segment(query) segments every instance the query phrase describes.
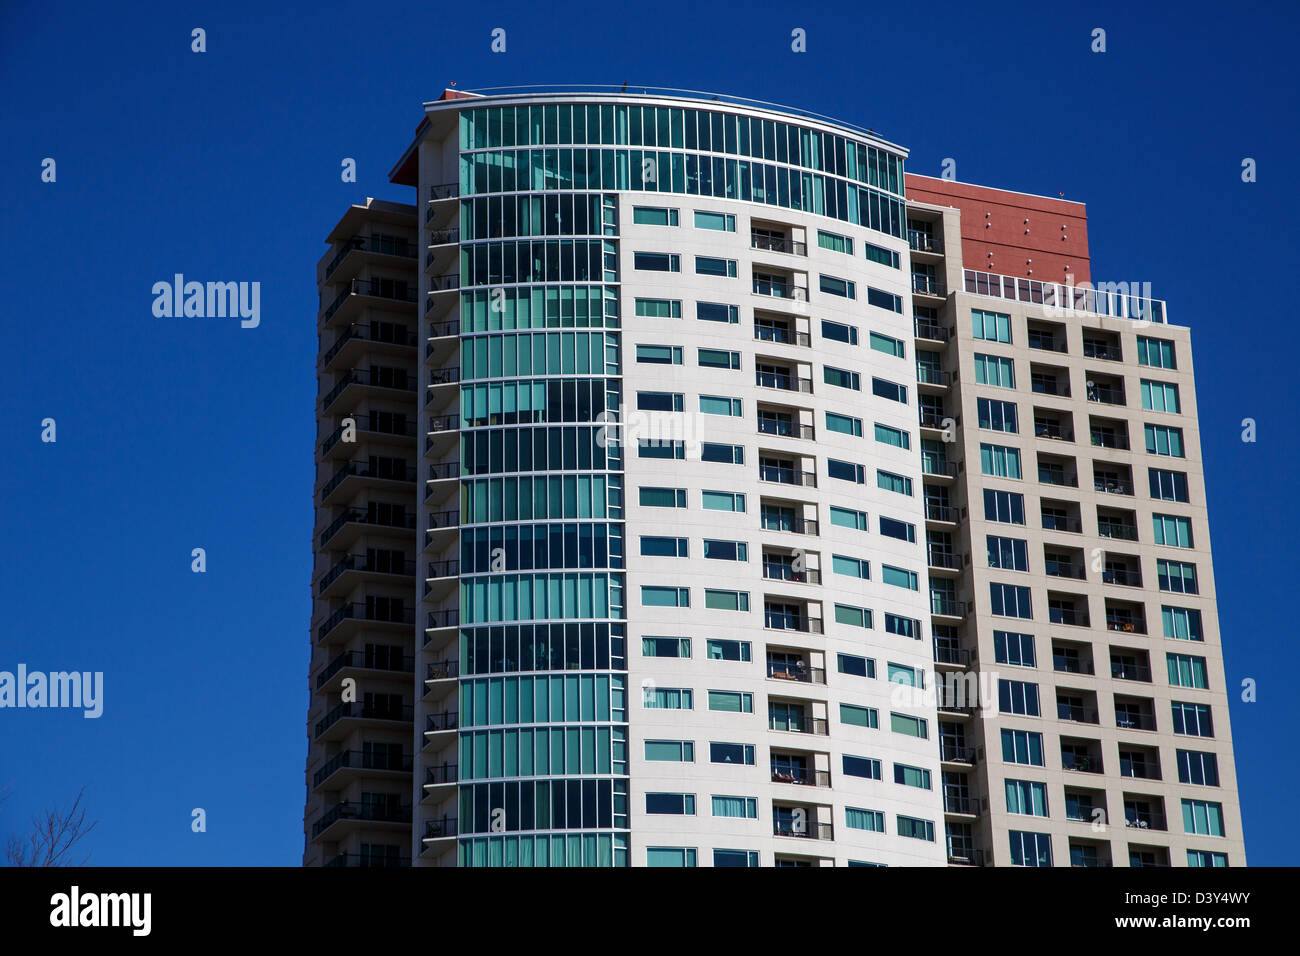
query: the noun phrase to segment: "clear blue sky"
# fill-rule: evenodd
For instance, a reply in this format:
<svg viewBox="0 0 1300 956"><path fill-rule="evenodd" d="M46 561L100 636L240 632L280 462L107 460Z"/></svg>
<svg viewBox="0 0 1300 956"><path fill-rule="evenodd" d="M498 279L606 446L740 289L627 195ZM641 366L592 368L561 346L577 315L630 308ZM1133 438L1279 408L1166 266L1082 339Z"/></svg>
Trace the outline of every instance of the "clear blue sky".
<svg viewBox="0 0 1300 956"><path fill-rule="evenodd" d="M105 715L96 721L63 711L0 711L0 782L15 789L0 813L0 835L83 786L98 827L87 844L95 864L296 864L300 862L314 443L315 267L326 234L348 203L372 196L412 201L384 178L420 119L420 105L454 80L463 88L516 84L624 83L726 92L795 105L864 125L911 149L910 170L935 175L944 156L956 158L958 179L1088 202L1094 277L1150 282L1176 322L1192 326L1228 685L1258 679L1259 703L1233 703L1232 718L1250 863L1300 863L1292 815L1300 774L1285 663L1291 663L1300 507L1296 504L1295 383L1275 355L1294 349L1286 304L1297 262L1295 7L1286 3L1182 4L1160 13L1132 4L842 4L837 14L811 4L584 4L562 18L547 4L299 4L117 5L8 2L0 14L0 168L6 224L1 262L7 353L1 433L5 541L0 564L6 599L0 666L105 671ZM234 320L154 319L150 286L179 272L195 278L261 282L261 327L242 331ZM208 573L190 573L191 548L207 549ZM342 158L357 159L359 183L340 182ZM208 833L190 833L192 808L207 810ZM1258 419L1258 443L1240 441L1240 421ZM1242 158L1258 160L1258 183L1240 181ZM190 52L191 28L207 30L207 53ZM492 28L507 29L507 52L489 52ZM790 52L792 28L807 30L808 53ZM1093 27L1107 30L1107 53L1089 52ZM43 418L57 420L57 444L39 441ZM57 160L57 183L40 182L42 158Z"/></svg>

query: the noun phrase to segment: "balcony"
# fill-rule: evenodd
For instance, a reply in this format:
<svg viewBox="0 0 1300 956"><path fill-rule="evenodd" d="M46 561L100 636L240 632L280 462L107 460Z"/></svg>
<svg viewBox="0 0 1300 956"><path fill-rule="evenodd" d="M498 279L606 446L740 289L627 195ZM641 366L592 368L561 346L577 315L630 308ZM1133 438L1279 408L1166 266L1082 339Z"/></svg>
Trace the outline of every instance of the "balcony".
<svg viewBox="0 0 1300 956"><path fill-rule="evenodd" d="M1135 524L1098 518L1098 536L1103 537L1122 540L1138 541L1138 531Z"/></svg>
<svg viewBox="0 0 1300 956"><path fill-rule="evenodd" d="M803 393L812 393L812 380L799 377L794 374L756 370L755 375L756 386Z"/></svg>
<svg viewBox="0 0 1300 956"><path fill-rule="evenodd" d="M1067 559L1051 558L1044 558L1044 571L1046 575L1082 580L1086 578L1086 570L1084 565L1072 562Z"/></svg>
<svg viewBox="0 0 1300 956"><path fill-rule="evenodd" d="M807 347L811 346L811 335L806 332L793 330L773 324L760 325L756 324L753 330L753 338L757 341L769 342Z"/></svg>
<svg viewBox="0 0 1300 956"><path fill-rule="evenodd" d="M772 783L777 783L824 788L830 787L830 775L829 771L811 770L803 767L789 766L776 767L772 766L770 775Z"/></svg>
<svg viewBox="0 0 1300 956"><path fill-rule="evenodd" d="M340 333L333 344L326 352L322 360L322 367L329 367L333 361L348 344L352 342L377 344L402 348L414 347L418 344L415 334L405 329L377 334L374 327L362 324L352 324Z"/></svg>
<svg viewBox="0 0 1300 956"><path fill-rule="evenodd" d="M1074 441L1073 429L1058 423L1043 421L1036 421L1034 425L1034 435L1039 438L1070 442Z"/></svg>
<svg viewBox="0 0 1300 956"><path fill-rule="evenodd" d="M336 706L315 724L315 738L319 739L328 731L343 719L358 719L403 722L409 723L413 720L414 712L411 706L392 707L362 702L345 702Z"/></svg>
<svg viewBox="0 0 1300 956"><path fill-rule="evenodd" d="M936 664L949 665L965 667L971 663L971 654L969 649L952 646L935 640L933 646L933 656Z"/></svg>
<svg viewBox="0 0 1300 956"><path fill-rule="evenodd" d="M807 301L809 291L804 287L795 285L790 281L764 276L755 276L752 280L752 294L773 298L794 301Z"/></svg>
<svg viewBox="0 0 1300 956"><path fill-rule="evenodd" d="M379 421L364 413L358 413L353 421L356 433L365 434L371 441L386 438L410 439L416 436L416 423L400 417L390 421L386 427L380 427ZM352 444L342 441L347 429L344 425L339 425L321 444L321 456L327 456L336 446ZM344 447L339 450L344 454L349 453L352 449ZM398 444L406 445L404 441Z"/></svg>
<svg viewBox="0 0 1300 956"><path fill-rule="evenodd" d="M965 269L963 277L966 292L975 295L1045 305L1057 311L1086 313L1121 318L1138 319L1161 324L1168 322L1165 301L1129 295L1124 292L1092 287L1088 285L1068 285Z"/></svg>
<svg viewBox="0 0 1300 956"><path fill-rule="evenodd" d="M427 714L424 732L427 740L435 735L455 732L459 729L458 712L444 711L439 713Z"/></svg>
<svg viewBox="0 0 1300 956"><path fill-rule="evenodd" d="M819 534L818 524L816 520L782 514L767 512L761 515L761 526L763 530L814 536Z"/></svg>
<svg viewBox="0 0 1300 956"><path fill-rule="evenodd" d="M317 678L317 689L324 687L337 673L346 668L372 670L391 673L414 673L414 658L406 657L396 660L384 660L359 650L349 650L339 654L321 671Z"/></svg>
<svg viewBox="0 0 1300 956"><path fill-rule="evenodd" d="M1062 769L1068 771L1099 774L1103 773L1102 761L1098 755L1084 754L1077 754L1067 751L1062 751Z"/></svg>
<svg viewBox="0 0 1300 956"><path fill-rule="evenodd" d="M916 318L914 322L914 332L916 338L934 342L946 342L949 336L948 330L937 322Z"/></svg>
<svg viewBox="0 0 1300 956"><path fill-rule="evenodd" d="M312 833L313 840L339 821L350 821L368 823L410 824L411 820L411 808L407 806L391 806L384 804L364 804L346 800L333 806L317 821L313 824Z"/></svg>
<svg viewBox="0 0 1300 956"><path fill-rule="evenodd" d="M949 461L927 454L922 454L922 474L928 477L955 478L959 470L957 462Z"/></svg>
<svg viewBox="0 0 1300 956"><path fill-rule="evenodd" d="M763 579L768 580L773 580L814 585L819 585L821 581L820 570L815 568L794 569L791 561L770 560L765 556L763 563Z"/></svg>
<svg viewBox="0 0 1300 956"><path fill-rule="evenodd" d="M1147 712L1131 710L1125 711L1117 709L1115 719L1117 728L1130 730L1157 731L1157 726L1154 714Z"/></svg>
<svg viewBox="0 0 1300 956"><path fill-rule="evenodd" d="M764 613L764 627L771 630L790 630L808 633L823 634L823 624L822 619L808 616L805 614L767 609Z"/></svg>
<svg viewBox="0 0 1300 956"><path fill-rule="evenodd" d="M1087 401L1096 403L1121 406L1125 405L1125 395L1122 388L1100 384L1088 384L1087 389Z"/></svg>
<svg viewBox="0 0 1300 956"><path fill-rule="evenodd" d="M1041 517L1042 529L1071 533L1082 533L1082 525L1079 516L1044 513Z"/></svg>
<svg viewBox="0 0 1300 956"><path fill-rule="evenodd" d="M763 482L816 488L817 484L815 473L811 472L806 472L794 467L759 464L759 480Z"/></svg>
<svg viewBox="0 0 1300 956"><path fill-rule="evenodd" d="M1168 829L1165 815L1161 810L1141 809L1126 807L1124 813L1126 829L1153 830L1164 831Z"/></svg>
<svg viewBox="0 0 1300 956"><path fill-rule="evenodd" d="M767 678L772 679L826 685L826 673L824 668L816 667L808 667L803 661L799 661L793 666L787 663L781 663L769 661L767 665Z"/></svg>
<svg viewBox="0 0 1300 956"><path fill-rule="evenodd" d="M763 251L776 252L801 256L806 255L807 249L806 243L793 240L787 237L773 235L769 233L751 233L751 248Z"/></svg>
<svg viewBox="0 0 1300 956"><path fill-rule="evenodd" d="M1030 349L1053 352L1063 354L1067 353L1068 349L1063 330L1060 337L1050 332L1033 328L1029 328L1027 332L1027 344Z"/></svg>
<svg viewBox="0 0 1300 956"><path fill-rule="evenodd" d="M806 734L820 736L827 736L829 732L828 720L824 718L810 718L800 715L783 714L779 719L769 713L769 730L775 732L782 732Z"/></svg>
<svg viewBox="0 0 1300 956"><path fill-rule="evenodd" d="M1126 613L1113 612L1108 610L1106 614L1106 627L1110 632L1146 634L1147 630L1144 618L1140 616Z"/></svg>
<svg viewBox="0 0 1300 956"><path fill-rule="evenodd" d="M939 387L948 387L952 380L951 373L942 370L935 366L918 362L916 367L918 385L929 385Z"/></svg>
<svg viewBox="0 0 1300 956"><path fill-rule="evenodd" d="M322 640L345 621L354 620L373 624L414 625L414 610L407 608L396 612L392 611L380 612L376 607L358 602L351 602L344 605L335 611L318 627L317 641Z"/></svg>
<svg viewBox="0 0 1300 956"><path fill-rule="evenodd" d="M459 608L447 608L447 609L427 611L426 631L450 628L459 626ZM426 636L426 643L429 641Z"/></svg>
<svg viewBox="0 0 1300 956"><path fill-rule="evenodd" d="M404 281L396 280L366 279L352 279L333 301L324 311L322 318L323 323L328 324L337 315L356 297L366 297L390 304L403 305L417 302L417 294L415 288ZM356 310L349 308L349 315Z"/></svg>
<svg viewBox="0 0 1300 956"><path fill-rule="evenodd" d="M943 253L943 246L941 238L936 236L929 232L909 229L907 233L909 248L913 251L938 255Z"/></svg>
<svg viewBox="0 0 1300 956"><path fill-rule="evenodd" d="M377 561L370 554L347 554L328 570L320 579L317 586L317 596L326 595L331 585L347 572L355 572L359 574L371 574L389 576L410 576L414 574L415 565L413 561L397 562Z"/></svg>
<svg viewBox="0 0 1300 956"><path fill-rule="evenodd" d="M956 600L940 594L932 594L930 602L932 615L962 618L966 616L969 605L965 602Z"/></svg>
<svg viewBox="0 0 1300 956"><path fill-rule="evenodd" d="M1099 717L1096 710L1081 705L1057 702L1057 719L1062 721L1092 724L1099 724Z"/></svg>
<svg viewBox="0 0 1300 956"><path fill-rule="evenodd" d="M374 752L354 750L346 750L333 756L314 774L313 786L318 787L340 770L351 769L385 773L389 772L405 774L411 773L413 768L413 758L408 755L391 755L385 751Z"/></svg>
<svg viewBox="0 0 1300 956"><path fill-rule="evenodd" d="M945 523L956 523L959 519L957 510L951 506L934 500L925 500L925 516L927 520Z"/></svg>
<svg viewBox="0 0 1300 956"><path fill-rule="evenodd" d="M773 832L774 836L811 839L829 841L834 840L832 824L808 821L800 824L793 820L775 819L773 823Z"/></svg>
<svg viewBox="0 0 1300 956"><path fill-rule="evenodd" d="M757 432L760 434L811 440L815 438L815 426L772 418L760 417L764 414L760 411L760 416L757 423Z"/></svg>
<svg viewBox="0 0 1300 956"><path fill-rule="evenodd" d="M1083 342L1083 355L1088 358L1112 361L1122 361L1122 352L1119 344L1111 344L1091 339L1085 338Z"/></svg>
<svg viewBox="0 0 1300 956"><path fill-rule="evenodd" d="M1049 623L1071 626L1084 627L1089 627L1089 617L1086 610L1079 610L1071 608L1053 607L1049 606Z"/></svg>
<svg viewBox="0 0 1300 956"><path fill-rule="evenodd" d="M1130 445L1127 436L1111 430L1091 429L1090 434L1090 439L1092 446L1119 450L1130 450Z"/></svg>
<svg viewBox="0 0 1300 956"><path fill-rule="evenodd" d="M925 295L935 297L944 297L946 294L943 280L937 277L921 273L911 273L911 291L915 294Z"/></svg>
<svg viewBox="0 0 1300 956"><path fill-rule="evenodd" d="M324 279L328 282L333 274L349 255L355 251L362 251L374 254L413 259L417 258L417 250L415 245L407 240L390 237L377 237L355 236L346 240L343 247L326 267Z"/></svg>
<svg viewBox="0 0 1300 956"><path fill-rule="evenodd" d="M1132 481L1126 478L1115 476L1094 476L1094 490L1101 493L1131 496L1135 493Z"/></svg>
<svg viewBox="0 0 1300 956"><path fill-rule="evenodd" d="M927 551L927 566L933 568L960 571L964 566L963 556L957 553L930 548Z"/></svg>
<svg viewBox="0 0 1300 956"><path fill-rule="evenodd" d="M418 389L413 377L408 384L388 384L381 380L367 369L351 369L344 373L340 379L326 395L321 404L322 413L327 411L344 391L351 385L414 393ZM398 380L392 379L393 383Z"/></svg>
<svg viewBox="0 0 1300 956"><path fill-rule="evenodd" d="M1104 584L1134 587L1142 587L1142 581L1140 569L1115 567L1116 568L1108 568L1102 572L1102 580Z"/></svg>
<svg viewBox="0 0 1300 956"><path fill-rule="evenodd" d="M985 854L983 850L953 846L949 849L947 855L947 861L949 865L958 866L981 867L985 866Z"/></svg>
<svg viewBox="0 0 1300 956"><path fill-rule="evenodd" d="M963 746L948 740L940 738L940 762L953 763L973 766L977 760L977 753L974 748Z"/></svg>
<svg viewBox="0 0 1300 956"><path fill-rule="evenodd" d="M951 814L973 816L978 815L980 811L979 801L969 796L943 792L944 813Z"/></svg>
<svg viewBox="0 0 1300 956"><path fill-rule="evenodd" d="M1111 661L1111 675L1113 679L1150 683L1152 679L1152 671L1146 664L1130 661L1116 660Z"/></svg>
<svg viewBox="0 0 1300 956"><path fill-rule="evenodd" d="M923 427L937 429L945 429L945 423L948 419L943 408L922 405L918 407L918 423Z"/></svg>
<svg viewBox="0 0 1300 956"><path fill-rule="evenodd" d="M396 467L382 466L378 463L372 464L367 458L345 462L321 489L321 502L325 503L331 495L347 478L354 477L375 480L404 482L411 483L416 480L416 471L414 467Z"/></svg>
<svg viewBox="0 0 1300 956"><path fill-rule="evenodd" d="M321 532L321 548L327 544L347 526L353 525L401 531L414 530L415 514L398 513L385 515L377 510L374 514L358 508L348 508Z"/></svg>
<svg viewBox="0 0 1300 956"><path fill-rule="evenodd" d="M444 762L440 765L426 767L425 780L423 786L427 794L433 789L456 784L458 780L458 771L457 764Z"/></svg>
<svg viewBox="0 0 1300 956"><path fill-rule="evenodd" d="M458 834L458 818L443 815L442 817L426 820L422 840L427 841L455 838Z"/></svg>

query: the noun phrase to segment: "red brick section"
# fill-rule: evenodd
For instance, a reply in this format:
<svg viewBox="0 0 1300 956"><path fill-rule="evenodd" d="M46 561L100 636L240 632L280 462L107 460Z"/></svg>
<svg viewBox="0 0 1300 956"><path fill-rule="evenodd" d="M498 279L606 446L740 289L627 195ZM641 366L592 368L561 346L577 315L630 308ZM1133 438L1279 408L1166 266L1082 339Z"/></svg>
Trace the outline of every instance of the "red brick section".
<svg viewBox="0 0 1300 956"><path fill-rule="evenodd" d="M908 173L904 179L908 201L959 208L961 215L962 258L964 268L1058 282L1071 279L1076 283L1091 281L1085 204L962 183Z"/></svg>

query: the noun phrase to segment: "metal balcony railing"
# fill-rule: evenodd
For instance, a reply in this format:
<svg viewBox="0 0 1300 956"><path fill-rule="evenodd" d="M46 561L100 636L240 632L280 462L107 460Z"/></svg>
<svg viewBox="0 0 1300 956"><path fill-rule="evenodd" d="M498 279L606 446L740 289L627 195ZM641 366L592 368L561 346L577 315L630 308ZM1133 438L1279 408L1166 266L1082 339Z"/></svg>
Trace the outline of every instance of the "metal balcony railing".
<svg viewBox="0 0 1300 956"><path fill-rule="evenodd" d="M941 238L930 233L909 229L907 233L909 248L915 251L938 254L942 253L943 249Z"/></svg>
<svg viewBox="0 0 1300 956"><path fill-rule="evenodd" d="M913 293L935 296L945 296L944 282L936 276L931 276L914 272L911 276L911 289Z"/></svg>
<svg viewBox="0 0 1300 956"><path fill-rule="evenodd" d="M928 500L925 503L925 516L927 520L949 523L954 523L958 521L958 513L955 507Z"/></svg>
<svg viewBox="0 0 1300 956"><path fill-rule="evenodd" d="M336 822L345 819L369 822L409 823L411 819L411 806L397 806L381 804L367 804L344 800L329 809L320 819L313 824L313 839Z"/></svg>
<svg viewBox="0 0 1300 956"><path fill-rule="evenodd" d="M1096 711L1082 706L1058 702L1057 707L1057 718L1063 721L1096 724L1100 722Z"/></svg>
<svg viewBox="0 0 1300 956"><path fill-rule="evenodd" d="M318 640L322 639L343 622L347 620L357 620L372 623L407 625L414 625L414 610L409 608L380 611L377 606L369 605L359 602L349 602L336 610L318 627Z"/></svg>
<svg viewBox="0 0 1300 956"><path fill-rule="evenodd" d="M806 243L793 240L787 237L778 237L759 234L751 234L751 248L767 251L781 252L797 255L806 255Z"/></svg>
<svg viewBox="0 0 1300 956"><path fill-rule="evenodd" d="M342 262L351 252L361 250L374 253L405 258L416 258L417 250L414 244L404 239L389 237L377 237L355 236L347 240L342 248L326 268L325 277L327 281Z"/></svg>
<svg viewBox="0 0 1300 956"><path fill-rule="evenodd" d="M365 770L410 773L413 768L413 758L409 755L398 754L393 755L385 751L374 752L355 750L347 750L334 755L315 773L313 783L317 787L340 769L351 768Z"/></svg>
<svg viewBox="0 0 1300 956"><path fill-rule="evenodd" d="M794 666L784 663L775 663L769 661L767 665L767 678L818 684L826 684L826 673L824 668L814 667L809 667L801 662Z"/></svg>
<svg viewBox="0 0 1300 956"><path fill-rule="evenodd" d="M755 340L783 344L790 344L802 347L809 347L811 343L811 337L809 333L777 327L755 325L753 336Z"/></svg>
<svg viewBox="0 0 1300 956"><path fill-rule="evenodd" d="M1098 519L1098 534L1102 537L1134 541L1138 540L1137 526L1129 523Z"/></svg>
<svg viewBox="0 0 1300 956"><path fill-rule="evenodd" d="M960 666L968 666L971 661L971 653L969 649L948 645L935 640L933 646L933 655L936 663Z"/></svg>
<svg viewBox="0 0 1300 956"><path fill-rule="evenodd" d="M821 619L795 613L765 610L764 615L764 628L779 630L791 630L809 633L823 633L823 623Z"/></svg>
<svg viewBox="0 0 1300 956"><path fill-rule="evenodd" d="M332 709L315 725L315 736L318 737L339 721L346 718L352 718L407 722L413 720L413 708L409 706L393 707L389 706L369 705L363 702L345 702Z"/></svg>
<svg viewBox="0 0 1300 956"><path fill-rule="evenodd" d="M959 745L947 740L940 739L940 760L945 762L975 765L977 758L977 751L973 748Z"/></svg>
<svg viewBox="0 0 1300 956"><path fill-rule="evenodd" d="M830 773L826 771L814 770L798 767L782 767L772 766L770 774L772 782L799 785L819 787L830 787Z"/></svg>
<svg viewBox="0 0 1300 956"><path fill-rule="evenodd" d="M802 378L792 374L756 371L755 376L756 385L763 387L806 393L812 393L812 383L811 379Z"/></svg>
<svg viewBox="0 0 1300 956"><path fill-rule="evenodd" d="M966 292L976 295L1044 305L1063 313L1073 311L1124 318L1138 319L1161 324L1168 322L1165 301L1130 295L1123 291L1110 291L1112 287L1125 288L1124 284L1100 284L1101 288L1094 288L1089 285L1067 285L1013 276L982 272L966 269L963 277Z"/></svg>
<svg viewBox="0 0 1300 956"><path fill-rule="evenodd" d="M752 290L754 294L775 298L796 301L806 301L808 297L808 291L805 287L797 286L790 282L777 279L754 277L752 281Z"/></svg>
<svg viewBox="0 0 1300 956"><path fill-rule="evenodd" d="M914 322L914 331L917 338L931 341L946 342L949 336L948 330L943 326L935 322L917 318Z"/></svg>
<svg viewBox="0 0 1300 956"><path fill-rule="evenodd" d="M762 513L761 518L761 526L763 530L784 532L809 535L819 535L818 524L816 520L769 513Z"/></svg>
<svg viewBox="0 0 1300 956"><path fill-rule="evenodd" d="M820 570L815 568L811 569L796 570L792 568L790 564L785 562L764 560L763 565L763 577L767 580L776 580L814 585L821 584L821 577Z"/></svg>
<svg viewBox="0 0 1300 956"><path fill-rule="evenodd" d="M392 661L381 661L359 650L348 650L337 655L318 675L317 688L323 687L332 677L345 668L367 669L395 673L414 673L414 660L410 657L405 657Z"/></svg>
<svg viewBox="0 0 1300 956"><path fill-rule="evenodd" d="M1085 357L1111 361L1122 361L1122 349L1118 346L1087 339L1083 340L1083 353Z"/></svg>
<svg viewBox="0 0 1300 956"><path fill-rule="evenodd" d="M768 435L813 440L815 436L815 426L761 417L758 420L758 433Z"/></svg>

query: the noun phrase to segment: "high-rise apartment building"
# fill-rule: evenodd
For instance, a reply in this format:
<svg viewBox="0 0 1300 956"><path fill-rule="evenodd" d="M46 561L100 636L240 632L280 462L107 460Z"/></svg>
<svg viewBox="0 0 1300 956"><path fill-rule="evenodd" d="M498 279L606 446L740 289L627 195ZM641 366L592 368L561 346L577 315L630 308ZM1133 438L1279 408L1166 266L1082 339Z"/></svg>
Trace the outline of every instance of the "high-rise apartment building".
<svg viewBox="0 0 1300 956"><path fill-rule="evenodd" d="M1005 279L1031 232L1067 223L1071 236L1037 252L1043 270L1065 263L1086 280L1083 207L903 175L905 151L865 130L756 104L627 93L471 95L449 91L433 104L389 179L417 190L415 207L371 200L344 214L317 269L321 290L314 604L305 865L762 866L1243 862L1217 630L1186 330L1097 314L1122 297L1094 297L1066 315L1044 307L1042 279ZM1148 465L1153 499L1132 495ZM1024 240L1007 230L1023 210Z"/></svg>

